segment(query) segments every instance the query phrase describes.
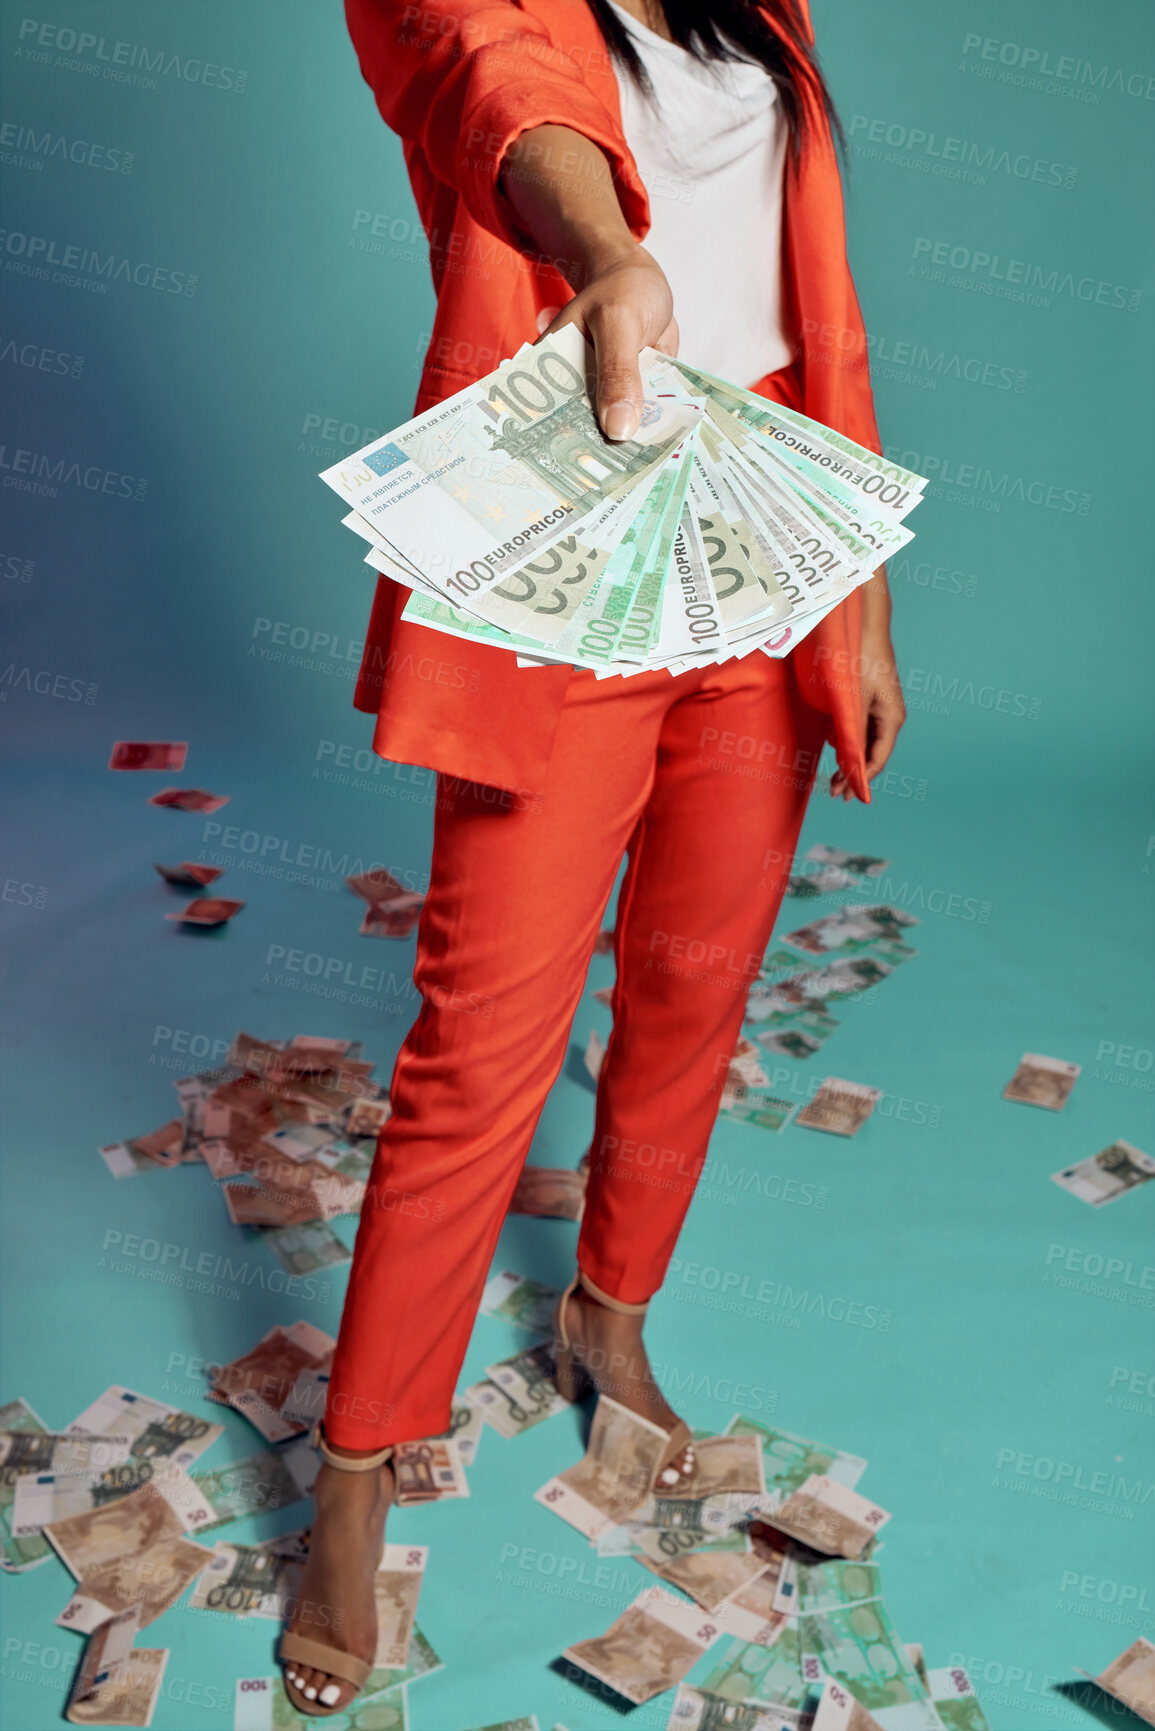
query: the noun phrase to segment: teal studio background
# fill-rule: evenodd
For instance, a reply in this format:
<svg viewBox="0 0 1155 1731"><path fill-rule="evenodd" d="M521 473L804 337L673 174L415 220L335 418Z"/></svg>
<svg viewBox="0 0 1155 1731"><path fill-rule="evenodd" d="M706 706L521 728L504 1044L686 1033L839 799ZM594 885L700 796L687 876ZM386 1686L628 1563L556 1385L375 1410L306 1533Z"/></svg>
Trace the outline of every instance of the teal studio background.
<svg viewBox="0 0 1155 1731"><path fill-rule="evenodd" d="M828 1072L885 1090L879 1109L852 1142L790 1126L778 1136L724 1119L649 1336L668 1391L693 1423L720 1429L738 1409L869 1457L861 1489L895 1514L883 1537L887 1600L903 1638L970 1670L994 1731L1127 1723L1095 1695L1061 1690L1153 1628L1155 1185L1094 1212L1048 1176L1121 1137L1151 1151L1154 1031L1144 990L1155 837L1149 801L1152 238L1140 208L1155 112L1155 19L1143 1L818 0L817 39L850 140L849 244L871 342L886 447L931 480L912 548L892 566L896 641L911 718L870 810L815 797L803 836L890 859L879 894L917 915L917 958L851 1008L819 1058L775 1071L775 1091L801 1101ZM433 778L376 761L350 695L374 581L317 471L410 413L434 300L401 154L360 79L338 5L289 0L21 0L3 19L3 583L7 627L0 682L8 787L0 904L7 949L5 1401L21 1395L59 1429L113 1382L213 1415L198 1362L235 1357L277 1321L337 1329L345 1268L286 1286L265 1246L233 1228L203 1166L115 1182L96 1150L172 1116L172 1079L218 1058L234 1031L358 1037L385 1077L413 1013L412 942L363 939L341 862L381 863L420 887L429 861ZM478 1726L530 1713L577 1731L619 1723L617 1713L549 1668L566 1644L599 1632L650 1578L632 1563L595 1578L592 1552L531 1493L581 1452L580 1416L569 1413L510 1443L486 1433L465 1503L402 1513L391 1535L432 1546L419 1617L445 1668L409 1690L414 1731ZM194 1614L178 1603L141 1641L171 1649L157 1731L229 1726L237 1678L270 1675L273 1623ZM28 1731L57 1724L80 1642L55 1624L71 1582L56 1558L3 1582L5 1724ZM244 912L215 935L182 931L152 861L214 859ZM593 1098L575 1061L556 1083L533 1146L536 1162L576 1166L589 1138ZM498 1262L562 1286L572 1269L572 1225L511 1219ZM1028 1049L1083 1066L1061 1115L1004 1102L1002 1088ZM167 777L107 773L113 740L190 740L187 771ZM609 958L595 957L573 1040L608 1031ZM213 820L147 805L168 781L232 796ZM482 1317L463 1380L526 1338ZM232 1414L205 1466L249 1454L260 1439ZM717 1299L766 1280L787 1297L728 1315ZM207 1255L248 1269L241 1282L180 1273ZM784 903L781 933L848 898ZM301 1505L238 1530L247 1537L300 1525ZM117 265L50 266L71 246ZM118 67L79 37L131 44ZM312 957L345 969L322 997ZM668 1696L632 1716L664 1725ZM369 965L368 991L339 984Z"/></svg>

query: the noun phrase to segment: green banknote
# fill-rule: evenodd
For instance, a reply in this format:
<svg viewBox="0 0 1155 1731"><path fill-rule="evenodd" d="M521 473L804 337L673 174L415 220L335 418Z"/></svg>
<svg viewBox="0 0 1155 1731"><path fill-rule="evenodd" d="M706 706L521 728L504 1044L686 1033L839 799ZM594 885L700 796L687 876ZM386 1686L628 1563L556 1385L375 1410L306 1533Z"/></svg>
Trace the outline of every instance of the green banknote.
<svg viewBox="0 0 1155 1731"><path fill-rule="evenodd" d="M920 496L926 484L925 479L880 456L838 432L779 403L775 403L678 360L673 363L695 391L705 395L750 426L758 428L772 438L784 425L802 433L815 456L804 455L794 444L774 439L781 447L781 459L801 471L809 467L815 479L831 470L830 455L835 451L850 459L850 469L834 471L841 484L861 491L865 498L876 499L880 491L868 477L881 476ZM899 509L899 501L884 501L894 513Z"/></svg>
<svg viewBox="0 0 1155 1731"><path fill-rule="evenodd" d="M491 1277L484 1289L480 1306L481 1313L503 1319L529 1331L541 1333L550 1330L554 1310L560 1296L558 1291L530 1277L506 1269Z"/></svg>
<svg viewBox="0 0 1155 1731"><path fill-rule="evenodd" d="M791 607L778 571L770 566L762 556L737 503L704 448L695 453L689 489L715 591L728 627L733 628L759 617L771 623L790 616Z"/></svg>
<svg viewBox="0 0 1155 1731"><path fill-rule="evenodd" d="M263 1449L215 1470L190 1475L217 1516L214 1526L248 1516L275 1511L307 1495L311 1490L319 1468L318 1456L306 1442L298 1440L281 1449Z"/></svg>
<svg viewBox="0 0 1155 1731"><path fill-rule="evenodd" d="M664 1526L652 1526L640 1523L627 1523L601 1536L597 1546L600 1555L627 1555L658 1564L668 1564L692 1552L724 1552L747 1553L751 1549L749 1537L743 1532L733 1530L720 1533Z"/></svg>
<svg viewBox="0 0 1155 1731"><path fill-rule="evenodd" d="M734 1702L757 1700L797 1707L802 1705L810 1690L802 1675L800 1638L797 1624L792 1622L784 1627L770 1648L737 1640L714 1662L706 1675L695 1677L695 1684L704 1691Z"/></svg>
<svg viewBox="0 0 1155 1731"><path fill-rule="evenodd" d="M506 1721L496 1722L487 1726L477 1728L477 1731L539 1731L539 1726L535 1715Z"/></svg>
<svg viewBox="0 0 1155 1731"><path fill-rule="evenodd" d="M664 516L677 480L677 462L668 458L656 476L639 509L621 537L605 565L598 581L591 589L558 642L557 651L575 664L591 668L603 667L615 658L635 600L644 582L652 550L656 548L663 525Z"/></svg>
<svg viewBox="0 0 1155 1731"><path fill-rule="evenodd" d="M799 1618L803 1674L817 1685L824 1673L833 1676L879 1719L884 1731L937 1731L937 1715L880 1598L858 1603L831 1607Z"/></svg>
<svg viewBox="0 0 1155 1731"><path fill-rule="evenodd" d="M262 1235L281 1265L289 1274L301 1276L351 1260L351 1252L325 1220L311 1220L300 1225L262 1229Z"/></svg>
<svg viewBox="0 0 1155 1731"><path fill-rule="evenodd" d="M798 1562L797 1568L794 1611L799 1615L821 1612L881 1597L881 1573L878 1565L836 1558L813 1566Z"/></svg>
<svg viewBox="0 0 1155 1731"><path fill-rule="evenodd" d="M236 1684L233 1731L316 1731L317 1717L301 1715L291 1704L279 1673L272 1677L240 1678ZM368 1700L359 1695L345 1711L326 1716L324 1722L329 1731L407 1731L408 1721L405 1685L399 1685Z"/></svg>
<svg viewBox="0 0 1155 1731"><path fill-rule="evenodd" d="M665 581L681 519L691 472L693 440L691 436L679 457L671 457L661 474L665 487L665 501L654 537L645 555L643 566L617 646L618 658L641 663L647 661L657 641L661 629Z"/></svg>
<svg viewBox="0 0 1155 1731"><path fill-rule="evenodd" d="M957 1666L928 1671L927 1680L934 1707L946 1731L992 1731L980 1705L966 1670Z"/></svg>
<svg viewBox="0 0 1155 1731"><path fill-rule="evenodd" d="M11 1518L15 1492L15 1479L21 1471L31 1470L15 1462L0 1468L0 1567L9 1572L21 1572L35 1566L53 1554L50 1546L39 1532L16 1538L12 1532ZM0 1406L0 1431L16 1434L46 1434L46 1428L23 1398Z"/></svg>
<svg viewBox="0 0 1155 1731"><path fill-rule="evenodd" d="M505 649L523 666L558 664L586 668L605 678L663 666L673 675L758 649L781 658L888 555L912 539L902 520L920 501L926 481L815 421L648 349L640 358L644 398L639 426L629 440L606 440L593 404L594 354L574 326L523 348L485 377L326 470L321 478L344 500L346 525L371 543L366 561L412 591L403 618Z"/></svg>
<svg viewBox="0 0 1155 1731"><path fill-rule="evenodd" d="M794 1112L796 1103L774 1097L767 1086L742 1084L736 1088L727 1092L725 1104L720 1111L723 1116L775 1132L780 1131Z"/></svg>
<svg viewBox="0 0 1155 1731"><path fill-rule="evenodd" d="M415 589L410 594L401 615L404 620L430 625L444 633L534 655L540 654L541 646L538 639L510 633Z"/></svg>
<svg viewBox="0 0 1155 1731"><path fill-rule="evenodd" d="M738 1414L727 1427L727 1434L759 1436L762 1440L763 1460L768 1493L779 1493L778 1503L797 1490L812 1474L824 1475L853 1490L867 1465L866 1460L839 1449L800 1437L753 1419Z"/></svg>
<svg viewBox="0 0 1155 1731"><path fill-rule="evenodd" d="M431 1674L443 1668L443 1663L418 1625L414 1626L410 1641L407 1663L403 1668L391 1667L378 1667L373 1670L363 1689L361 1700L366 1702L383 1694L390 1696L403 1685Z"/></svg>
<svg viewBox="0 0 1155 1731"><path fill-rule="evenodd" d="M620 500L651 470L658 467L698 418L696 410L666 394L647 397L642 423L632 440L607 441L597 422L586 384L591 351L572 326L517 354L485 378L325 472L323 479L452 603L460 603L509 629L520 598L504 581L551 546L575 533L597 548L608 502ZM539 598L533 585L521 604L528 619Z"/></svg>

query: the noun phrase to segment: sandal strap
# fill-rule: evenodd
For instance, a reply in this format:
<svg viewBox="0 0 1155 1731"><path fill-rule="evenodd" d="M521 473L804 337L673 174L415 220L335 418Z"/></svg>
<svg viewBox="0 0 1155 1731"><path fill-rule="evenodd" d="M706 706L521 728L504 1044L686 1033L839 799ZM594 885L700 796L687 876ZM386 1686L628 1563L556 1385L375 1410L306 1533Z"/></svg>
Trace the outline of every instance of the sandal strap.
<svg viewBox="0 0 1155 1731"><path fill-rule="evenodd" d="M339 1678L352 1684L358 1689L362 1688L373 1670L373 1663L290 1631L281 1635L279 1657L281 1662L294 1662Z"/></svg>
<svg viewBox="0 0 1155 1731"><path fill-rule="evenodd" d="M579 1269L575 1284L579 1282L586 1292L606 1308L619 1313L639 1315L645 1313L649 1306L649 1300L639 1303L629 1303L613 1297L601 1290L583 1271Z"/></svg>
<svg viewBox="0 0 1155 1731"><path fill-rule="evenodd" d="M560 1296L554 1317L554 1333L555 1341L564 1351L568 1351L571 1345L566 1327L566 1308L569 1299L579 1287L580 1275L577 1273Z"/></svg>
<svg viewBox="0 0 1155 1731"><path fill-rule="evenodd" d="M389 1445L374 1454L359 1458L353 1458L338 1454L330 1448L325 1439L322 1423L318 1422L313 1434L313 1445L318 1449L326 1463L341 1471L352 1472L363 1472L377 1469L391 1460L395 1452L394 1445Z"/></svg>

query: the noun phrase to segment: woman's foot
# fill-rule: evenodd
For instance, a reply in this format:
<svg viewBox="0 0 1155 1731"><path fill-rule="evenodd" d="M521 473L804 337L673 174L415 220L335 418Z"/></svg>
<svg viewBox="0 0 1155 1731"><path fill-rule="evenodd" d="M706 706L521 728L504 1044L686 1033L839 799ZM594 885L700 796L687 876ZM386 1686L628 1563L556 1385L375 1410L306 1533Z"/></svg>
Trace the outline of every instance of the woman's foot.
<svg viewBox="0 0 1155 1731"><path fill-rule="evenodd" d="M679 1417L666 1401L652 1373L642 1338L643 1315L610 1310L579 1285L567 1296L563 1323L571 1344L575 1366L584 1371L595 1388L668 1433L680 1423ZM694 1446L689 1442L660 1472L654 1490L673 1495L686 1486L695 1468Z"/></svg>
<svg viewBox="0 0 1155 1731"><path fill-rule="evenodd" d="M394 1469L387 1464L374 1471L346 1472L323 1463L313 1491L315 1510L308 1557L300 1589L287 1626L291 1633L332 1646L372 1663L375 1656L377 1633L373 1578L381 1560L386 1515L395 1495ZM281 1665L285 1676L310 1703L336 1710L346 1707L358 1692L351 1682L286 1659ZM344 1451L328 1445L336 1453L348 1453L352 1459L371 1451Z"/></svg>

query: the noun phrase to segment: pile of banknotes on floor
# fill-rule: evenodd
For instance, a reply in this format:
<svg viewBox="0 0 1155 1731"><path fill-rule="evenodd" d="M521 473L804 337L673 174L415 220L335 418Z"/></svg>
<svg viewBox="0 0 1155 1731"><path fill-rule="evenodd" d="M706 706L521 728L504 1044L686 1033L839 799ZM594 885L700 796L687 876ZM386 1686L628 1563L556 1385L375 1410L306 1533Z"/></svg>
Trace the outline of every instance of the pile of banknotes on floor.
<svg viewBox="0 0 1155 1731"><path fill-rule="evenodd" d="M271 1639L299 1590L310 1537L306 1527L255 1544L217 1538L218 1528L243 1518L268 1515L309 1496L321 1463L309 1439L318 1408L318 1367L329 1364L335 1341L306 1322L274 1328L243 1357L213 1370L208 1397L244 1414L270 1445L214 1470L189 1470L222 1434L223 1426L121 1386L112 1387L61 1432L50 1431L23 1399L0 1407L0 1566L22 1573L56 1554L77 1582L56 1624L87 1637L68 1696L65 1716L75 1724L148 1726L161 1692L169 1650L137 1646L137 1636L192 1588L187 1609L217 1616L267 1619ZM373 1731L401 1731L408 1723L407 1684L440 1668L442 1663L414 1619L428 1548L386 1543L375 1583L378 1621L376 1664L360 1703L374 1705ZM471 1438L462 1431L450 1456L440 1442L432 1460L420 1444L406 1445L398 1455L399 1500L402 1504L467 1493L463 1472ZM245 1731L304 1724L287 1703L278 1678L241 1679L235 1686L235 1724ZM234 1686L232 1678L199 1685L204 1722L221 1711Z"/></svg>
<svg viewBox="0 0 1155 1731"><path fill-rule="evenodd" d="M891 1516L855 1489L866 1461L751 1418L736 1416L722 1437L695 1432L700 1479L694 1499L656 1498L648 1489L666 1434L606 1396L600 1398L585 1458L543 1484L535 1498L582 1534L601 1558L639 1565L661 1582L641 1591L604 1632L575 1640L560 1658L565 1679L625 1708L675 1690L667 1726L680 1731L987 1731L987 1721L962 1666L926 1667L921 1648L902 1642L883 1601L878 1535ZM274 1328L243 1357L212 1369L209 1396L248 1417L269 1445L214 1471L200 1468L200 1458L222 1433L220 1424L116 1385L60 1432L49 1431L22 1399L0 1409L0 1566L18 1574L56 1554L77 1582L56 1623L85 1637L65 1714L76 1724L148 1726L161 1692L169 1651L136 1645L137 1635L193 1588L187 1608L207 1615L267 1619L271 1638L299 1589L310 1536L304 1527L254 1545L215 1537L218 1528L241 1517L273 1513L309 1496L319 1464L307 1437L323 1391L334 1342L306 1322ZM486 1423L511 1438L563 1409L544 1342L491 1371L503 1379L465 1391L446 1436L401 1447L396 1464L400 1505L468 1496L465 1474ZM358 1703L358 1722L377 1731L407 1731L410 1686L443 1665L415 1618L429 1547L386 1543L375 1581L378 1633L375 1668ZM284 1731L309 1724L292 1709L276 1671L235 1681L234 1731ZM1155 1646L1140 1638L1092 1682L1155 1725ZM538 1323L556 1295L513 1274L493 1280L486 1307L528 1327ZM481 1731L540 1731L535 1716ZM219 1709L220 1685L205 1683L204 1710Z"/></svg>
<svg viewBox="0 0 1155 1731"><path fill-rule="evenodd" d="M983 1731L987 1723L963 1668L931 1666L897 1635L883 1597L878 1535L891 1516L857 1491L863 1459L752 1418L736 1417L722 1436L695 1432L700 1478L693 1500L655 1497L648 1489L666 1434L607 1396L596 1405L586 1456L539 1487L535 1500L577 1530L613 1570L624 1608L603 1633L578 1628L557 1663L572 1685L637 1706L671 1691L670 1731ZM74 1724L148 1726L163 1689L168 1650L137 1645L138 1635L191 1590L187 1609L208 1615L266 1619L270 1638L299 1590L310 1537L306 1526L252 1543L219 1532L225 1524L306 1504L319 1467L311 1430L323 1411L335 1341L310 1322L275 1325L237 1359L208 1367L207 1400L241 1414L261 1439L255 1451L206 1471L200 1457L222 1436L222 1425L152 1394L113 1385L61 1430L50 1430L22 1399L0 1408L0 1567L20 1573L56 1555L74 1578L56 1622L84 1637L65 1713ZM176 1082L182 1116L149 1137L103 1151L113 1171L132 1173L200 1160L220 1182L229 1217L278 1233L281 1207L303 1207L306 1227L361 1206L375 1131L388 1119L388 1101L354 1043L301 1036L282 1045L239 1034L220 1068ZM526 1331L526 1347L493 1363L455 1398L449 1432L397 1449L398 1500L403 1506L469 1497L468 1473L487 1427L507 1442L568 1409L554 1381L550 1324L558 1292L505 1269L488 1281L481 1311ZM406 1731L410 1690L444 1664L416 1618L429 1547L386 1543L375 1581L379 1631L375 1668L357 1709L374 1731ZM586 1160L575 1170L525 1167L510 1212L578 1220L589 1172ZM282 1731L301 1725L273 1666L235 1681L235 1731ZM1155 1649L1136 1641L1095 1681L1155 1725L1150 1689ZM187 1381L159 1392L194 1394L200 1377L190 1362ZM634 1567L657 1579L632 1599ZM532 1714L506 1731L539 1731Z"/></svg>
<svg viewBox="0 0 1155 1731"><path fill-rule="evenodd" d="M898 905L847 903L772 941L747 998L743 1036L734 1055L722 1103L722 1115L777 1131L791 1120L802 1127L845 1136L855 1136L883 1096L881 1089L830 1075L809 1091L799 1110L797 1098L804 1090L795 1066L815 1058L841 1023L833 1012L843 1004L866 998L901 965L918 954L907 940L917 918ZM819 844L806 857L835 855L840 851ZM867 861L870 872L886 867L887 861ZM795 1099L780 1097L783 1085L794 1091Z"/></svg>
<svg viewBox="0 0 1155 1731"><path fill-rule="evenodd" d="M372 1076L374 1065L362 1058L359 1043L300 1035L285 1044L266 1042L240 1031L220 1066L174 1080L180 1113L151 1132L101 1147L100 1154L116 1179L192 1163L202 1163L219 1183L222 1203L234 1225L255 1231L289 1275L304 1276L349 1260L351 1252L329 1223L340 1214L359 1215L379 1130L392 1113L387 1088Z"/></svg>
<svg viewBox="0 0 1155 1731"><path fill-rule="evenodd" d="M563 664L610 677L664 667L674 673L759 650L783 657L838 603L914 537L903 521L921 498L925 480L816 421L648 348L641 356L645 408L634 438L613 444L602 435L590 398L592 352L573 326L523 349L481 380L325 471L322 477L349 508L343 522L370 544L365 561L412 591L402 616L440 631L506 648L525 666Z"/></svg>

